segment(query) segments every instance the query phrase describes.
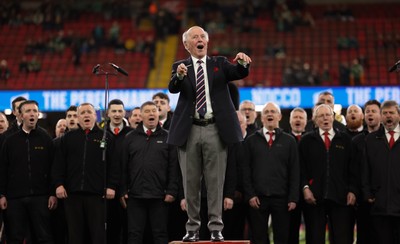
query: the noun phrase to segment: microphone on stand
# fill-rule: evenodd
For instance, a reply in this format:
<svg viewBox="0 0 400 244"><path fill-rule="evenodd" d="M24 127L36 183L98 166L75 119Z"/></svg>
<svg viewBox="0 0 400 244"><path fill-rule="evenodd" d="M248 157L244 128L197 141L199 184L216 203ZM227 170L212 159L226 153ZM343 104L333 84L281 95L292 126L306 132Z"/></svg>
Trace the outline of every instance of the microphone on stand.
<svg viewBox="0 0 400 244"><path fill-rule="evenodd" d="M94 66L92 70L92 72L93 74L97 74L99 67L100 69L100 64L98 64Z"/></svg>
<svg viewBox="0 0 400 244"><path fill-rule="evenodd" d="M119 72L125 75L126 76L128 76L128 72L123 69L115 64L113 63L109 63L111 66Z"/></svg>
<svg viewBox="0 0 400 244"><path fill-rule="evenodd" d="M400 67L399 68L400 64L400 60L396 62L389 70L389 72L398 71Z"/></svg>

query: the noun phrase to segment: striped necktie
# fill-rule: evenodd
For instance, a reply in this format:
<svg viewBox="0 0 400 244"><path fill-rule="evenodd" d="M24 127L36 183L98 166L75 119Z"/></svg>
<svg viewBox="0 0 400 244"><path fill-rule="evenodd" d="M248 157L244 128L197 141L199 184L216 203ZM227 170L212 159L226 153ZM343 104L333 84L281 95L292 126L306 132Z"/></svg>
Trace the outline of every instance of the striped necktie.
<svg viewBox="0 0 400 244"><path fill-rule="evenodd" d="M202 118L206 114L207 110L206 103L205 82L204 75L204 71L201 64L203 63L201 62L203 61L199 60L196 62L200 65L199 66L197 70L196 89L196 110Z"/></svg>

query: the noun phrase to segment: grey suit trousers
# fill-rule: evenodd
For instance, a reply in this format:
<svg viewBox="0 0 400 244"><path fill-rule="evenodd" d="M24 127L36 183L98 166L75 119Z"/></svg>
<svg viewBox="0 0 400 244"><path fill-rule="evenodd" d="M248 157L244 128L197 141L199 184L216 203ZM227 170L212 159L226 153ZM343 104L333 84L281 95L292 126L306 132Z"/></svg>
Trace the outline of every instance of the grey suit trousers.
<svg viewBox="0 0 400 244"><path fill-rule="evenodd" d="M211 231L222 231L223 227L222 217L223 201L223 191L227 161L227 148L220 138L216 124L210 124L206 126L193 125L186 145L178 148L179 154L179 161L182 173L184 192L186 203L188 218L186 225L186 231L199 231L201 223L200 214L201 190L201 183L202 177L204 177L207 193L208 217L208 229Z"/></svg>

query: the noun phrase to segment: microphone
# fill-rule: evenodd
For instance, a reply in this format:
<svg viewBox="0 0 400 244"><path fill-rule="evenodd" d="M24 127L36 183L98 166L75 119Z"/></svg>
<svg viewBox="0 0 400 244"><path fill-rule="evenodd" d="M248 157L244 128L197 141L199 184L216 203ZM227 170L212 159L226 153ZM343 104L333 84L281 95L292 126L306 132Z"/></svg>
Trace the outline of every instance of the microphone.
<svg viewBox="0 0 400 244"><path fill-rule="evenodd" d="M113 63L109 63L111 66L119 72L125 75L126 76L128 76L128 72L123 69L122 68L118 66Z"/></svg>
<svg viewBox="0 0 400 244"><path fill-rule="evenodd" d="M400 60L396 62L389 70L389 72L392 72L399 69L400 61Z"/></svg>
<svg viewBox="0 0 400 244"><path fill-rule="evenodd" d="M92 70L93 75L94 74L97 74L97 72L100 66L100 64L98 64L94 66Z"/></svg>

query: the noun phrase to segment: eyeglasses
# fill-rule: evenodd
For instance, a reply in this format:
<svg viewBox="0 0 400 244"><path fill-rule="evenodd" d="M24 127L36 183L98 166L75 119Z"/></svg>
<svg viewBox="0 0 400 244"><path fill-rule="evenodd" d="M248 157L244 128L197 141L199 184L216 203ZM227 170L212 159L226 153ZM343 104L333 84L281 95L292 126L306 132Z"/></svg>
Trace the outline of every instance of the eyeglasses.
<svg viewBox="0 0 400 244"><path fill-rule="evenodd" d="M254 111L255 111L255 109L249 108L243 108L239 110L242 111L251 111L249 112Z"/></svg>
<svg viewBox="0 0 400 244"><path fill-rule="evenodd" d="M333 115L334 114L327 113L325 114L320 114L315 117L319 118L332 117Z"/></svg>

